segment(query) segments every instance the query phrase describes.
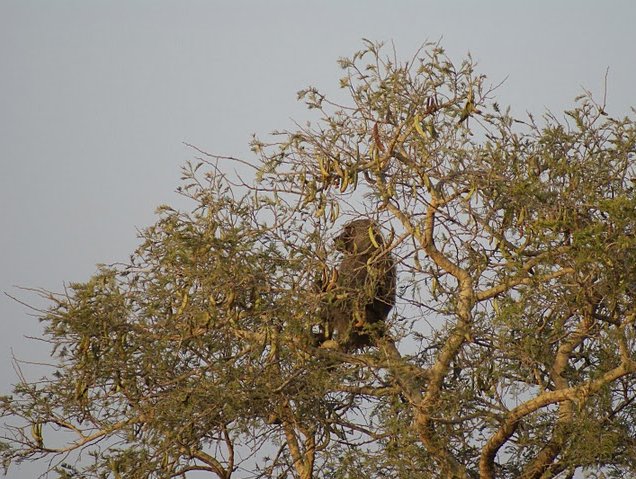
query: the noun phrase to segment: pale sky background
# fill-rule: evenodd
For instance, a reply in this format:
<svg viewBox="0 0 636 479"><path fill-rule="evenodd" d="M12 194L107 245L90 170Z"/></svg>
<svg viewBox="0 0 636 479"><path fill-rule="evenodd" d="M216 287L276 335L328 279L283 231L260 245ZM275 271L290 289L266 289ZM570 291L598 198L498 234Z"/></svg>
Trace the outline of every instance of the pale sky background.
<svg viewBox="0 0 636 479"><path fill-rule="evenodd" d="M138 243L137 230L153 224L156 205L180 201L174 191L179 184L180 168L194 153L181 143L189 142L211 152L253 159L248 146L252 132L264 138L270 131L292 126L292 119L302 122L310 116L296 100L296 92L309 85L339 96L337 59L362 48L361 37L394 42L399 55L406 60L425 40L439 40L457 63L470 51L493 84L509 77L497 93L500 105L510 104L518 115L527 110L539 115L547 108L557 113L569 107L584 87L602 98L605 74L608 67L608 112L615 117L626 113L636 102L636 2L632 0L515 1L511 0L451 1L364 1L360 0L320 1L178 1L0 0L0 290L39 306L42 302L14 286L39 287L60 292L65 283L86 280L96 271L95 264L125 261ZM0 394L7 394L16 377L11 365L12 351L19 359L47 359L48 345L25 337L39 335L41 326L23 306L2 295L0 301ZM43 465L12 468L11 478L35 478Z"/></svg>

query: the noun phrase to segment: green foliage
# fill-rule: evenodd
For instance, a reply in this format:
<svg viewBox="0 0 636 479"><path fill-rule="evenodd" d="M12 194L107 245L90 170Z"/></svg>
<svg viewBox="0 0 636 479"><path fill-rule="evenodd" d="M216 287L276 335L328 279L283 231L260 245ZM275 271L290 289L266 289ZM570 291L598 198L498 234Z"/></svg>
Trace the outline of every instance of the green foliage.
<svg viewBox="0 0 636 479"><path fill-rule="evenodd" d="M276 132L271 142L254 139L252 147L259 158L252 184L228 178L231 159L207 154L195 165L185 165L181 193L192 200L192 211L184 213L163 205L156 223L141 234L141 244L126 266L102 267L87 283L73 284L62 294L43 292L51 306L42 316L58 367L46 380L31 383L21 380L0 407L9 422L0 451L5 463L49 457L59 477L169 478L200 470L214 477L374 477L572 477L576 470L617 476L636 474L635 420L636 164L636 121L613 118L587 94L563 117L516 119L494 101L494 92L469 58L455 66L438 45L426 45L405 64L384 56L381 45L367 41L363 50L339 62L345 73L339 84L352 98L348 105L335 104L312 86L298 95L319 118L296 131ZM392 255L398 260L398 302L389 320L389 334L365 350L349 353L316 345L311 330L321 319L321 307L337 294L327 288L339 259L331 240L344 223L362 215L381 223ZM91 459L68 465L65 454L84 450Z"/></svg>

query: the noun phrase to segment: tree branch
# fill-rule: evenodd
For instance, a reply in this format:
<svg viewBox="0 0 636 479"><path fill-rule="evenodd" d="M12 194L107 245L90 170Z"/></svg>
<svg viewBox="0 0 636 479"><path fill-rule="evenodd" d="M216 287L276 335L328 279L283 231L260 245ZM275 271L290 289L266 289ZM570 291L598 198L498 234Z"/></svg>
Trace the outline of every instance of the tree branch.
<svg viewBox="0 0 636 479"><path fill-rule="evenodd" d="M629 361L607 372L597 379L589 381L581 385L560 390L544 392L532 399L511 410L501 426L490 438L482 450L479 463L479 470L481 479L495 479L494 461L497 453L503 445L514 433L521 419L527 415L532 413L545 406L564 401L577 401L584 400L591 395L596 393L607 384L623 376L636 372L636 363Z"/></svg>

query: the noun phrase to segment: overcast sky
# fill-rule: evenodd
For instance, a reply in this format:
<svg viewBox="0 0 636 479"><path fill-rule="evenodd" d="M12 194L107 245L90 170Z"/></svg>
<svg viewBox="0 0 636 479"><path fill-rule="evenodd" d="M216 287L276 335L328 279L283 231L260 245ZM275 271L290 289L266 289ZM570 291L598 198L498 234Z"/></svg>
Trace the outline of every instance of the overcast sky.
<svg viewBox="0 0 636 479"><path fill-rule="evenodd" d="M181 142L189 142L211 152L252 159L248 145L252 132L261 136L310 117L296 100L296 91L309 85L337 95L340 72L335 60L362 48L361 38L394 42L399 55L406 59L426 40L440 40L452 59L459 61L469 51L493 83L508 79L497 93L500 105L511 104L515 113L564 110L584 88L601 97L608 67L608 113L622 115L636 104L636 1L573 1L334 1L174 1L0 0L0 290L39 306L43 303L14 285L60 291L65 283L86 280L95 272L95 264L125 261L138 243L136 230L152 224L156 205L176 202L180 166L194 155ZM40 334L40 326L24 307L5 296L0 297L0 394L7 394L16 377L11 364L12 351L21 359L42 359L48 356L48 345L24 338ZM35 477L34 466L23 466L20 477Z"/></svg>

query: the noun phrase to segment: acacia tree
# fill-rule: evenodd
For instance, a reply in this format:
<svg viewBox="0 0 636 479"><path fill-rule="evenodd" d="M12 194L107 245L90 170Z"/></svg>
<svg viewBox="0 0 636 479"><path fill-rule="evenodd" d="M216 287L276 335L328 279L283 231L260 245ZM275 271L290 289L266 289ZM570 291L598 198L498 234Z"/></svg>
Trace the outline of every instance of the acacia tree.
<svg viewBox="0 0 636 479"><path fill-rule="evenodd" d="M59 477L141 478L186 476L194 470L219 478L320 477L369 478L393 477L514 478L573 477L578 469L597 477L621 477L636 473L636 370L634 322L636 318L636 124L633 118L616 119L586 93L562 116L516 119L494 101L493 90L469 58L456 66L438 45L427 45L406 63L386 56L379 44L368 43L363 50L340 62L345 74L339 85L350 95L347 105L335 104L313 87L298 94L319 117L315 123L274 134L270 142L252 142L259 159L253 181L236 181L227 174L241 160L201 153L198 163L186 166L181 193L193 201L190 213L161 206L158 221L142 233L140 246L125 266L102 267L87 283L73 284L60 295L42 291L51 306L41 314L54 359L50 376L38 381L21 380L1 404L7 422L2 449L4 464L47 457ZM360 352L318 347L310 338L330 293L319 286L329 280L338 261L331 240L345 222L361 216L378 221L398 267L398 301L387 323L388 334ZM80 452L82 459L73 465L68 458Z"/></svg>

